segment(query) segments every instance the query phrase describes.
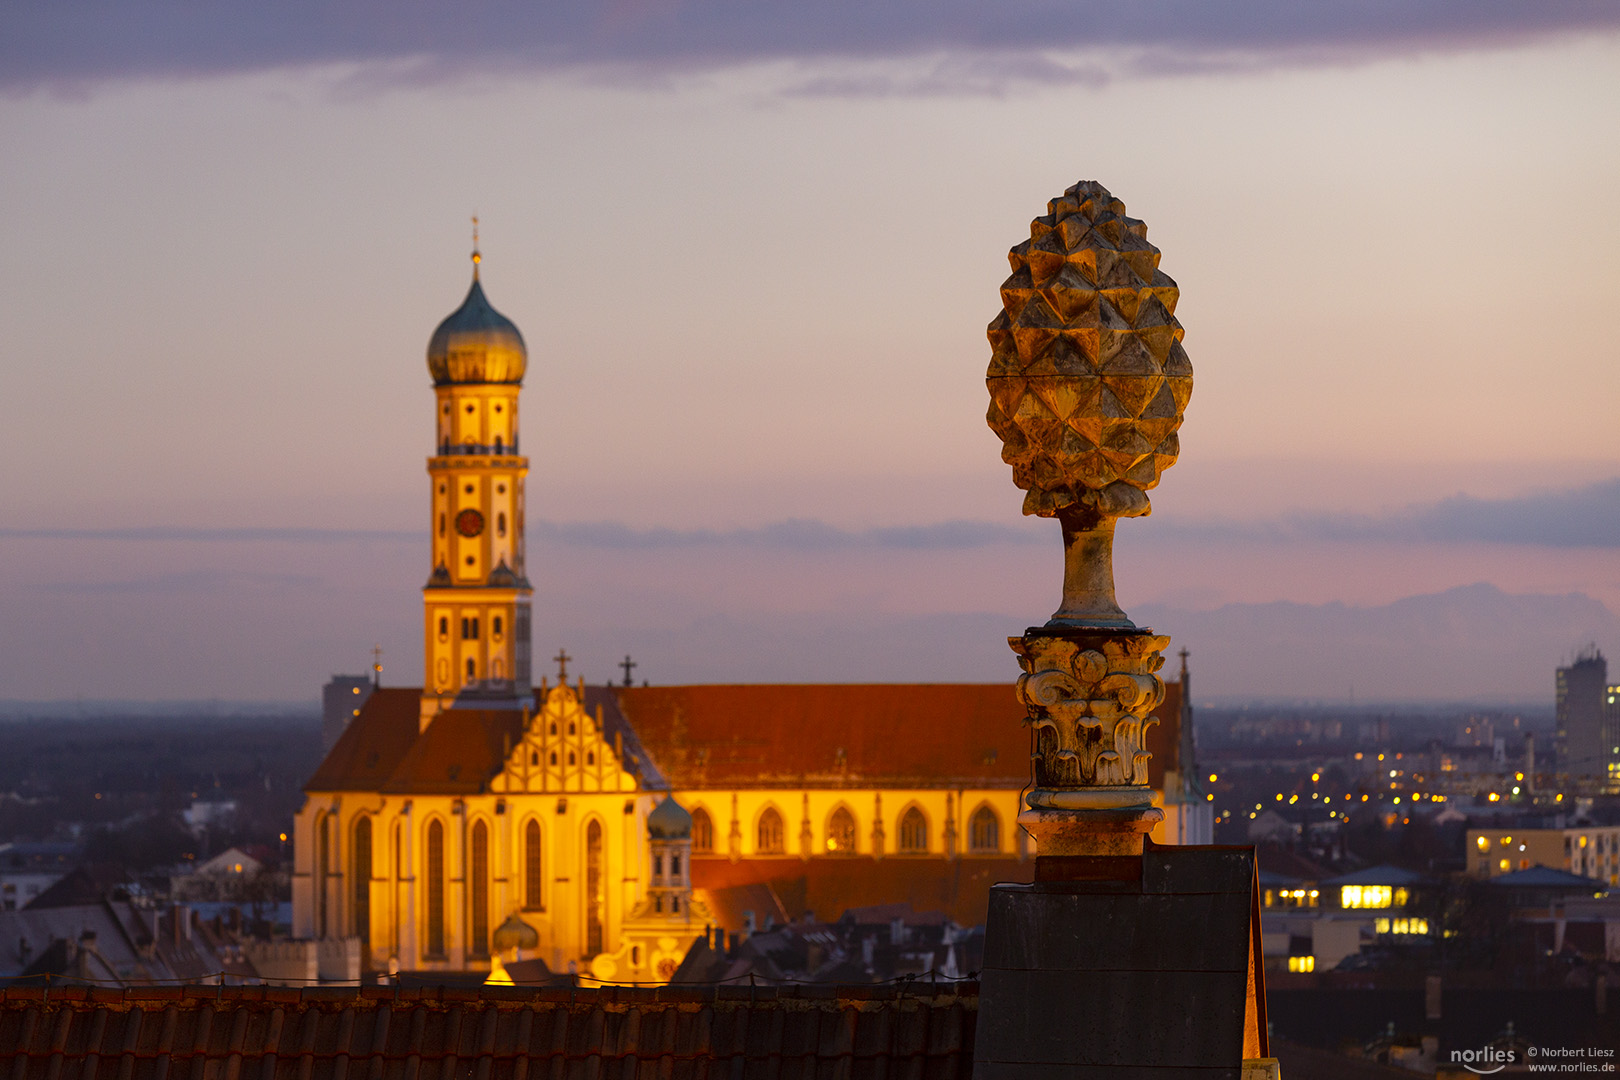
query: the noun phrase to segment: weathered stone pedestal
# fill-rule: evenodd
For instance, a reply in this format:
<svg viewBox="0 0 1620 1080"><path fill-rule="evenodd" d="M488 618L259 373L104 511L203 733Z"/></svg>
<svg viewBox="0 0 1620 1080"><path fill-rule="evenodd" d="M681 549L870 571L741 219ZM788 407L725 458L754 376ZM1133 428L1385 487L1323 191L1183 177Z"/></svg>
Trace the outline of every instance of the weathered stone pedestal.
<svg viewBox="0 0 1620 1080"><path fill-rule="evenodd" d="M1030 224L1030 237L1009 250L1010 275L1001 286L1002 309L989 324L988 420L1030 514L1059 520L1064 544L1063 602L1046 625L1009 640L1023 670L1017 689L1032 730L1034 783L1017 821L1039 844L1033 885L998 885L991 893L974 1070L977 1080L1072 1078L1254 1080L1266 1041L1253 848L1156 848L1147 836L1164 815L1153 803L1144 733L1165 690L1158 676L1168 639L1134 625L1116 600L1112 556L1117 520L1151 513L1150 491L1180 454L1178 434L1194 375L1174 312L1179 293L1141 223L1099 182L1073 184Z"/></svg>
<svg viewBox="0 0 1620 1080"><path fill-rule="evenodd" d="M1157 847L1149 841L1141 857L1096 859L1087 879L995 886L991 891L975 1051L974 1080L1148 1080L1246 1080L1245 1062L1266 1057L1263 979L1254 893L1255 867L1253 848Z"/></svg>

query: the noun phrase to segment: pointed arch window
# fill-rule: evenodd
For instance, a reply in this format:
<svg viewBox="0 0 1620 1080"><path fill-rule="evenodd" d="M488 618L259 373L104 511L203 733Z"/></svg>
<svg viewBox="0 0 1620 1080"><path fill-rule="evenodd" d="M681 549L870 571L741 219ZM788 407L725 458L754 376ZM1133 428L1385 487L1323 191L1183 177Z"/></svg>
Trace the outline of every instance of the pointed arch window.
<svg viewBox="0 0 1620 1080"><path fill-rule="evenodd" d="M693 853L712 853L714 849L714 828L713 821L706 809L699 807L692 812L692 832L691 837Z"/></svg>
<svg viewBox="0 0 1620 1080"><path fill-rule="evenodd" d="M525 827L524 852L524 897L526 910L544 911L543 896L543 853L541 828L537 820L530 819Z"/></svg>
<svg viewBox="0 0 1620 1080"><path fill-rule="evenodd" d="M970 820L969 831L969 850L975 852L996 852L1000 850L1000 837L999 818L990 806L981 806L975 811Z"/></svg>
<svg viewBox="0 0 1620 1080"><path fill-rule="evenodd" d="M372 844L372 822L369 815L360 815L355 822L351 854L352 864L352 904L354 932L363 942L370 945L370 890L373 873Z"/></svg>
<svg viewBox="0 0 1620 1080"><path fill-rule="evenodd" d="M586 951L588 956L594 957L603 951L604 899L604 876L602 842L602 826L598 820L592 819L587 825L585 851L586 917Z"/></svg>
<svg viewBox="0 0 1620 1080"><path fill-rule="evenodd" d="M477 957L489 956L489 846L487 825L482 821L476 821L471 832L470 875L469 901L470 905L469 923L471 954Z"/></svg>
<svg viewBox="0 0 1620 1080"><path fill-rule="evenodd" d="M428 824L426 850L426 951L428 955L442 958L445 954L444 911L444 831L441 821L433 820Z"/></svg>
<svg viewBox="0 0 1620 1080"><path fill-rule="evenodd" d="M919 854L926 853L928 849L928 830L926 818L918 807L913 806L908 808L902 816L899 829L899 850L904 853Z"/></svg>
<svg viewBox="0 0 1620 1080"><path fill-rule="evenodd" d="M826 845L829 853L844 855L854 855L857 851L857 832L854 817L847 807L840 806L833 812L828 822Z"/></svg>
<svg viewBox="0 0 1620 1080"><path fill-rule="evenodd" d="M316 937L322 939L326 938L328 933L328 874L330 854L330 815L322 815L317 822L316 860L315 873L316 907Z"/></svg>
<svg viewBox="0 0 1620 1080"><path fill-rule="evenodd" d="M756 851L760 854L783 854L785 850L785 829L781 814L773 807L767 807L758 819Z"/></svg>

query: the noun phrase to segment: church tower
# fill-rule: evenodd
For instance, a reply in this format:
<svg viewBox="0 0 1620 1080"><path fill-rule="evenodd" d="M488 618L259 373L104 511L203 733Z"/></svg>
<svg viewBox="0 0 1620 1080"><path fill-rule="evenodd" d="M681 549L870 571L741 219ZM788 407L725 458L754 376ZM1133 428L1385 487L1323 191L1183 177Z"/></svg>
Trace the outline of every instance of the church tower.
<svg viewBox="0 0 1620 1080"><path fill-rule="evenodd" d="M530 587L524 568L524 486L528 462L519 452L518 397L526 367L526 347L517 326L490 306L481 287L475 218L472 285L462 305L439 324L428 345L427 364L435 386L435 454L428 459L431 494L431 575L423 591L425 660L421 723L423 730L437 713L450 707L519 708L519 699L531 702Z"/></svg>

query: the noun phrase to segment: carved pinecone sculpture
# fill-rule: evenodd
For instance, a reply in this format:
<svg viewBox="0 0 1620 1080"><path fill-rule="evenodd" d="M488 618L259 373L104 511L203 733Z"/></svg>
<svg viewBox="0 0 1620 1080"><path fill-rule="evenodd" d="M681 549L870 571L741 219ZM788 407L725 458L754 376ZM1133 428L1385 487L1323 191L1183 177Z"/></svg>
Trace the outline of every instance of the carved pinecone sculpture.
<svg viewBox="0 0 1620 1080"><path fill-rule="evenodd" d="M1126 216L1124 204L1095 181L1074 184L1031 224L1031 237L1008 252L1013 272L1001 287L1003 310L987 329L993 352L987 375L991 401L986 420L1004 444L1002 459L1013 467L1015 484L1026 492L1023 513L1050 517L1066 511L1085 517L1143 516L1152 509L1147 494L1180 452L1176 434L1192 389L1192 366L1181 344L1184 331L1173 315L1179 292L1173 280L1158 269L1160 251L1147 241L1144 222Z"/></svg>

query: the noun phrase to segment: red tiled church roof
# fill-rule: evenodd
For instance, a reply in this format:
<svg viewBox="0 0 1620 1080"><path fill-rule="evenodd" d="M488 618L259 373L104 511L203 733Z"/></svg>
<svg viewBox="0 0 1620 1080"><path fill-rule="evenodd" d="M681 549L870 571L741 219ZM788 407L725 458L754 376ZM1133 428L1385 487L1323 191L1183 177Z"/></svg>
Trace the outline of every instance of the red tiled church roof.
<svg viewBox="0 0 1620 1080"><path fill-rule="evenodd" d="M627 688L587 687L585 707L594 714L600 707L607 736L623 734L630 766L648 788L826 787L1021 788L1029 781L1029 735L1011 681L991 684L749 684ZM305 787L307 791L372 791L431 794L468 794L482 791L504 765L506 750L523 735L521 711L452 709L441 714L419 735L420 690L388 687L372 694ZM1164 770L1176 761L1181 686L1167 682L1165 700L1155 712L1162 722L1149 728L1150 783L1162 788Z"/></svg>
<svg viewBox="0 0 1620 1080"><path fill-rule="evenodd" d="M379 791L418 739L421 689L389 687L374 690L362 707L360 713L347 726L305 787L312 791Z"/></svg>
<svg viewBox="0 0 1620 1080"><path fill-rule="evenodd" d="M1023 711L1010 684L885 684L709 685L620 689L620 707L675 788L722 788L748 786L923 786L1021 787L1028 779L1029 736L1022 723Z"/></svg>
<svg viewBox="0 0 1620 1080"><path fill-rule="evenodd" d="M601 1078L693 1080L728 1077L969 1080L978 1007L977 983L947 987L756 987L543 990L486 987L474 990L222 988L115 990L11 988L0 992L0 1053L12 1078L119 1076L137 1080L165 1076L253 1077L257 1080L322 1080L361 1076L381 1080L440 1080L475 1075L482 1080L597 1080Z"/></svg>

